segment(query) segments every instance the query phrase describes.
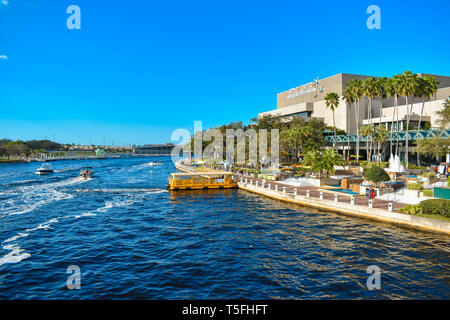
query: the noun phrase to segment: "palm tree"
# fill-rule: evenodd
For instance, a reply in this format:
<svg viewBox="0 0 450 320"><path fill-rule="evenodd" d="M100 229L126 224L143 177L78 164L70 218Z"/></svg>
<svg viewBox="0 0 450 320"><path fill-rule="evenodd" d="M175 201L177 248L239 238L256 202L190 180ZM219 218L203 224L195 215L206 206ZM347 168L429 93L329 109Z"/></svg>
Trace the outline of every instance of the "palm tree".
<svg viewBox="0 0 450 320"><path fill-rule="evenodd" d="M333 149L328 148L323 152L322 153L322 166L325 172L327 177L334 173L335 171L335 166L344 166L345 162L339 154L338 152L337 152Z"/></svg>
<svg viewBox="0 0 450 320"><path fill-rule="evenodd" d="M399 76L399 91L401 96L405 97L407 114L406 117L406 145L405 156L406 168L408 168L409 158L408 160L409 144L409 123L410 115L409 108L408 97L413 95L415 93L417 84L417 75L412 73L411 71L407 71Z"/></svg>
<svg viewBox="0 0 450 320"><path fill-rule="evenodd" d="M351 106L354 101L354 97L352 92L352 88L348 85L344 90L343 95L343 99L346 103L348 105L347 112L347 141L348 139L347 146L347 157L349 160L350 156L350 126L349 124L351 120ZM355 104L355 109L356 107L356 102Z"/></svg>
<svg viewBox="0 0 450 320"><path fill-rule="evenodd" d="M421 123L422 125L422 120L423 110L425 106L425 100L430 99L434 95L435 95L437 90L439 86L439 81L435 80L434 76L430 76L426 74L422 77L424 78L419 78L421 91L423 100L422 103L422 107L420 110L419 124L417 130L420 131ZM420 152L417 152L417 165L421 166L420 165Z"/></svg>
<svg viewBox="0 0 450 320"><path fill-rule="evenodd" d="M368 122L369 126L372 125L372 102L380 92L379 85L378 81L373 78L368 78L362 81L363 94L368 97L369 101L368 108ZM368 142L366 139L366 149L368 146L369 150L372 146L372 135L368 135ZM370 162L371 160L369 157L368 161ZM371 154L370 150L369 152L369 156Z"/></svg>
<svg viewBox="0 0 450 320"><path fill-rule="evenodd" d="M315 150L308 151L305 155L302 164L304 165L311 166L311 170L316 173L319 173L319 178L322 178L322 174L323 172L328 176L335 171L334 166L342 166L346 163L339 154L334 149L328 148L325 151Z"/></svg>
<svg viewBox="0 0 450 320"><path fill-rule="evenodd" d="M386 77L381 78L377 79L378 85L378 91L380 98L379 117L379 125L381 125L382 112L383 104L383 99L387 98L388 92L387 93L387 88L389 85L389 81L390 79Z"/></svg>
<svg viewBox="0 0 450 320"><path fill-rule="evenodd" d="M360 100L362 96L362 88L361 81L355 78L350 80L349 80L347 84L351 89L350 89L353 95L353 98L355 102L355 116L356 128L357 136L356 149L356 153L357 163L359 163L359 153L360 149L359 132L360 109Z"/></svg>
<svg viewBox="0 0 450 320"><path fill-rule="evenodd" d="M335 118L335 114L334 112L337 107L339 104L339 102L340 98L338 94L333 92L329 92L325 97L325 101L326 107L332 110L333 116L333 123L335 142L335 147L337 147L336 142L336 131Z"/></svg>
<svg viewBox="0 0 450 320"><path fill-rule="evenodd" d="M442 109L438 111L436 111L436 113L439 117L437 121L437 124L441 127L442 131L450 128L450 95L449 97L445 99L442 105Z"/></svg>
<svg viewBox="0 0 450 320"><path fill-rule="evenodd" d="M424 107L426 98L427 99L431 99L432 96L435 95L439 86L439 82L435 80L435 76L424 75L424 77L423 78L419 78L421 83L420 88L421 86L421 94L423 98L423 100L420 114L418 128L418 132L420 131L423 112ZM417 162L420 167L420 152L417 152ZM420 138L419 134L418 137Z"/></svg>
<svg viewBox="0 0 450 320"><path fill-rule="evenodd" d="M319 177L321 180L322 176L322 171L323 167L322 154L319 150L309 150L305 155L302 162L302 165L311 166L311 170L316 173L319 173Z"/></svg>
<svg viewBox="0 0 450 320"><path fill-rule="evenodd" d="M375 137L375 141L377 142L377 155L379 158L380 154L380 151L381 145L385 143L389 137L389 133L385 126L384 125L380 125L378 128L378 132L377 130ZM384 148L383 149L384 151Z"/></svg>

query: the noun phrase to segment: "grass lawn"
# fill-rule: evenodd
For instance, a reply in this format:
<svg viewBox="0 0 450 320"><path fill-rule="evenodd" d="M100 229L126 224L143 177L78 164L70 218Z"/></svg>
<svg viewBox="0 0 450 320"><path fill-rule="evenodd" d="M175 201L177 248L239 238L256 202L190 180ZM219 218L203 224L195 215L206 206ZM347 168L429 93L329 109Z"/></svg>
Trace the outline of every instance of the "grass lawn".
<svg viewBox="0 0 450 320"><path fill-rule="evenodd" d="M429 218L437 219L445 221L450 222L450 217L448 217L440 215L432 214L414 214L414 216L424 217Z"/></svg>

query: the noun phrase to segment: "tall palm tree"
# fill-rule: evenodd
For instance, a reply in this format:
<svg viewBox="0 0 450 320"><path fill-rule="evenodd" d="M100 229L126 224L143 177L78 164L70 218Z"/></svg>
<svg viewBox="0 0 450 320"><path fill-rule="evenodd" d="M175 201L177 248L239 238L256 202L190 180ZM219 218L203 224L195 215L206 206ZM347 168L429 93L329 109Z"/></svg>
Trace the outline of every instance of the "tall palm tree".
<svg viewBox="0 0 450 320"><path fill-rule="evenodd" d="M389 84L388 84L390 79L386 77L381 78L377 79L379 91L380 101L379 115L380 117L379 125L381 125L381 121L383 104L383 99L386 99L388 95L388 91L387 88Z"/></svg>
<svg viewBox="0 0 450 320"><path fill-rule="evenodd" d="M378 156L380 155L380 151L381 145L385 143L389 137L389 133L384 125L379 125L378 129L375 135L375 139L377 143L377 150ZM384 151L384 148L383 149Z"/></svg>
<svg viewBox="0 0 450 320"><path fill-rule="evenodd" d="M349 160L350 156L350 127L349 123L351 122L351 106L352 104L355 100L353 94L352 89L350 86L346 86L343 93L343 99L346 103L348 105L347 112L347 141L348 139L347 146L347 157ZM356 107L356 101L355 103L355 109Z"/></svg>
<svg viewBox="0 0 450 320"><path fill-rule="evenodd" d="M419 78L421 83L421 91L423 99L419 120L418 129L420 131L423 112L425 103L427 99L431 99L436 93L439 86L439 81L436 81L434 76L426 75L424 75L423 78ZM417 162L420 167L420 152L417 152Z"/></svg>
<svg viewBox="0 0 450 320"><path fill-rule="evenodd" d="M409 108L408 97L414 95L416 90L417 82L417 75L412 73L411 71L406 71L399 76L399 90L401 97L405 97L407 114L406 117L406 129L405 156L406 168L408 168L409 161L408 157L409 149L409 125L410 113Z"/></svg>
<svg viewBox="0 0 450 320"><path fill-rule="evenodd" d="M379 85L378 81L373 78L368 78L362 81L363 94L368 97L369 101L368 108L368 123L370 127L372 124L372 102L380 92ZM368 141L366 138L366 148L372 149L372 135L368 135ZM371 155L371 151L369 149L369 155ZM370 163L371 159L371 158L367 159Z"/></svg>
<svg viewBox="0 0 450 320"><path fill-rule="evenodd" d="M335 109L338 107L340 98L338 94L334 92L329 92L325 97L325 101L326 107L330 109L332 111L333 115L333 123L335 142L335 148L337 148L336 138L336 134L335 115Z"/></svg>
<svg viewBox="0 0 450 320"><path fill-rule="evenodd" d="M355 116L356 128L357 136L356 149L356 153L357 163L359 163L360 142L359 139L359 131L360 109L360 100L363 94L362 93L362 88L361 81L355 78L350 80L349 80L347 84L351 89L352 94L353 92L353 98L355 102Z"/></svg>
<svg viewBox="0 0 450 320"><path fill-rule="evenodd" d="M388 78L385 83L384 88L386 95L394 98L394 105L395 105L395 95L394 79L392 78ZM395 110L396 112L395 106L392 115L392 117L390 129L390 155L394 154L393 153L393 131L395 115Z"/></svg>

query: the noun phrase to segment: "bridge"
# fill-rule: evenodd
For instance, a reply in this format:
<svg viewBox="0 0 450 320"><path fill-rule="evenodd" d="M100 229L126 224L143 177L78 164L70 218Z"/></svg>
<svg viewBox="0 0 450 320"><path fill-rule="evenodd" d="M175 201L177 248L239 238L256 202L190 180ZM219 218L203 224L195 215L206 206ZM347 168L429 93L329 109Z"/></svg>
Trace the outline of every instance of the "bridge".
<svg viewBox="0 0 450 320"><path fill-rule="evenodd" d="M392 140L397 142L397 137L399 141L406 141L407 138L410 141L414 141L422 139L427 139L435 137L450 138L450 130L431 129L429 130L413 130L409 131L407 136L406 131L393 132ZM331 145L334 143L340 144L348 143L349 139L351 143L357 143L357 137L356 133L351 135L337 135L335 140L335 135L330 135L325 137L327 144ZM360 135L359 140L360 142L365 143L367 137ZM389 142L391 138L390 133L386 141Z"/></svg>

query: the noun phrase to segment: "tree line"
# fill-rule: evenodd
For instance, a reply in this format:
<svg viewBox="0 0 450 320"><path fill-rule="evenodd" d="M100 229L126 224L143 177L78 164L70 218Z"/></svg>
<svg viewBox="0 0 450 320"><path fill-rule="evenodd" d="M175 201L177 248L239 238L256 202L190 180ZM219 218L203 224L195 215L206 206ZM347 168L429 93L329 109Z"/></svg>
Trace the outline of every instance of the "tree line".
<svg viewBox="0 0 450 320"><path fill-rule="evenodd" d="M0 139L0 157L7 157L8 159L12 156L29 158L28 157L32 156L37 156L48 151L62 150L62 145L56 143L49 140L38 140L20 141L22 140L13 141L9 139Z"/></svg>

